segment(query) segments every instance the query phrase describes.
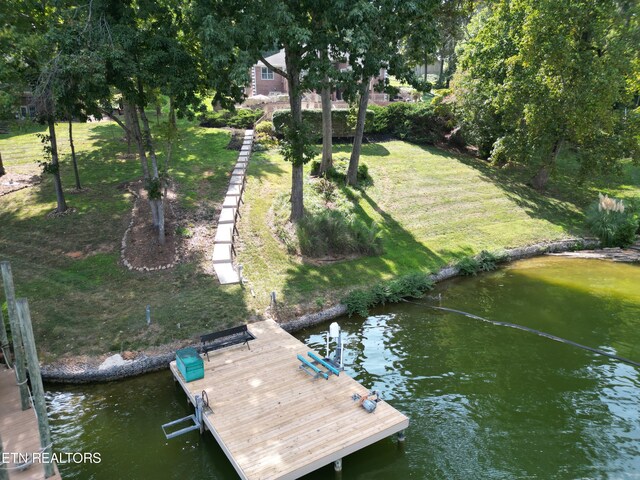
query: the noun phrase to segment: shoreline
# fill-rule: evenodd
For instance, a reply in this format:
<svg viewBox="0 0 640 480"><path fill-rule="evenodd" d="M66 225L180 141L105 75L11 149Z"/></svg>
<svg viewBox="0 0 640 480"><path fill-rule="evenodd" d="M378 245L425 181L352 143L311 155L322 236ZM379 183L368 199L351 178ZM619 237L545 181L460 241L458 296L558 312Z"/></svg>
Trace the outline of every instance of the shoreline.
<svg viewBox="0 0 640 480"><path fill-rule="evenodd" d="M43 381L50 383L76 384L89 383L99 383L119 380L151 372L167 369L170 362L175 359L175 350L194 343L185 341L161 347L163 351L156 353L152 351L143 351L134 360L125 360L119 353L108 357L100 364L96 365L98 360L94 358L96 364L91 364L87 361L74 363L64 362L42 365L41 370ZM553 242L543 242L528 246L505 250L505 263L548 254L562 254L566 252L591 251L599 246L599 240L591 238L572 238ZM283 329L290 333L325 322L346 314L347 310L346 305L338 304L318 312L305 314L293 320L285 322L278 322ZM454 266L446 266L430 276L431 280L436 283L459 276L459 270ZM606 255L601 254L597 256L583 256L580 258L605 258ZM169 346L173 347L170 352L165 351ZM597 252L607 252L605 248Z"/></svg>

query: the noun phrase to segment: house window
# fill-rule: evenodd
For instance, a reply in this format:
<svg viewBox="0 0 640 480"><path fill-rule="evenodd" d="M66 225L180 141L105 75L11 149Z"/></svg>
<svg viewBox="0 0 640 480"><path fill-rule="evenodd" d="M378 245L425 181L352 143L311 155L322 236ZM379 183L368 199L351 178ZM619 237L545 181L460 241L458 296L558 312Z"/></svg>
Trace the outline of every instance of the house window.
<svg viewBox="0 0 640 480"><path fill-rule="evenodd" d="M264 80L273 80L274 78L274 72L270 69L266 67L262 67L261 70L261 79Z"/></svg>

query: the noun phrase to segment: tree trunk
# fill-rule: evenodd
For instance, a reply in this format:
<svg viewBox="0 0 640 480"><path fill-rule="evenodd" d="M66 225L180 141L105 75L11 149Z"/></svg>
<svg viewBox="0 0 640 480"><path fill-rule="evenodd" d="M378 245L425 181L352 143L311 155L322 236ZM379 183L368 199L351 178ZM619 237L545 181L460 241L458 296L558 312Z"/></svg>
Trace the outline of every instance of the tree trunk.
<svg viewBox="0 0 640 480"><path fill-rule="evenodd" d="M127 154L131 154L131 148L133 127L132 123L133 123L132 119L131 110L131 104L125 101L123 107L124 112L125 122L126 127L125 132L127 144Z"/></svg>
<svg viewBox="0 0 640 480"><path fill-rule="evenodd" d="M66 201L65 201L59 168L57 141L55 129L55 123L53 117L49 115L48 124L50 136L51 157L52 173L53 174L57 200L57 204L56 213L64 213L67 209Z"/></svg>
<svg viewBox="0 0 640 480"><path fill-rule="evenodd" d="M70 116L68 120L69 130L69 139L72 156L72 161L74 172L76 188L78 190L82 190L79 174L77 160L73 138L72 120Z"/></svg>
<svg viewBox="0 0 640 480"><path fill-rule="evenodd" d="M168 134L168 140L167 151L165 156L164 169L167 173L171 162L173 146L177 132L177 123L176 118L174 101L173 97L169 97L169 101Z"/></svg>
<svg viewBox="0 0 640 480"><path fill-rule="evenodd" d="M456 70L455 69L456 58L454 49L452 52L448 57L447 68L448 73L444 87L449 89L452 72Z"/></svg>
<svg viewBox="0 0 640 480"><path fill-rule="evenodd" d="M291 213L290 220L297 223L304 215L303 184L304 145L300 136L303 132L302 109L302 93L300 83L300 71L298 63L300 56L286 48L285 55L291 114L291 130L296 137L292 139L292 165Z"/></svg>
<svg viewBox="0 0 640 480"><path fill-rule="evenodd" d="M428 81L428 63L429 55L427 50L425 48L424 63L424 83L426 84Z"/></svg>
<svg viewBox="0 0 640 480"><path fill-rule="evenodd" d="M131 124L131 131L135 140L139 155L142 169L143 177L145 181L149 181L149 170L145 147L140 128L136 108L134 104L127 102Z"/></svg>
<svg viewBox="0 0 640 480"><path fill-rule="evenodd" d="M322 88L321 92L322 110L322 121L323 139L322 156L319 173L321 176L325 176L328 170L332 168L333 164L332 155L332 113L331 90L328 86Z"/></svg>
<svg viewBox="0 0 640 480"><path fill-rule="evenodd" d="M362 83L358 108L357 120L353 146L347 174L347 184L354 186L357 184L357 175L365 124L369 95L369 81L368 79Z"/></svg>
<svg viewBox="0 0 640 480"><path fill-rule="evenodd" d="M531 184L535 189L540 190L544 190L548 181L551 172L556 162L562 144L562 140L557 140L554 145L551 152L550 156L549 161L543 164L536 174L531 180Z"/></svg>
<svg viewBox="0 0 640 480"><path fill-rule="evenodd" d="M319 176L326 176L327 171L333 166L332 153L332 115L331 88L328 76L325 75L321 92L322 126L322 138L323 140L322 155L319 171ZM320 55L323 61L329 62L328 50L323 50Z"/></svg>
<svg viewBox="0 0 640 480"><path fill-rule="evenodd" d="M444 82L444 55L445 47L443 46L441 50L440 60L439 71L438 82L439 86L442 86Z"/></svg>
<svg viewBox="0 0 640 480"><path fill-rule="evenodd" d="M5 169L2 160L2 155L0 151L0 177L6 174L6 170Z"/></svg>
<svg viewBox="0 0 640 480"><path fill-rule="evenodd" d="M159 192L160 197L155 199L149 199L155 206L158 234L158 240L161 245L165 245L165 234L164 213L164 209L162 193L163 189L160 183L159 173L156 154L153 145L152 137L150 129L149 122L143 107L141 105L140 110L140 116L142 120L148 150L151 158L152 172L152 177L154 181L158 182L159 186ZM142 94L142 88L139 80L140 91Z"/></svg>

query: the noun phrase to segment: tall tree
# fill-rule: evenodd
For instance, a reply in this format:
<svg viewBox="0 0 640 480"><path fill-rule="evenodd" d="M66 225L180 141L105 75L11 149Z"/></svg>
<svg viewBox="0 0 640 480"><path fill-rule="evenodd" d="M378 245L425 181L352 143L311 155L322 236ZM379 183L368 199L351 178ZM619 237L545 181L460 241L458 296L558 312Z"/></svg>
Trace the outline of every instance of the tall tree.
<svg viewBox="0 0 640 480"><path fill-rule="evenodd" d="M302 96L306 87L304 73L312 70L320 60L314 52L316 26L312 15L319 2L308 0L293 2L282 0L199 0L196 5L196 17L201 20L202 37L210 62L223 68L219 73L226 73L241 84L247 85L249 67L259 59L269 68L287 80L291 120L285 131L285 144L283 151L284 158L292 163L291 221L296 222L304 216L303 183L303 167L313 156L309 143L307 130L302 119ZM262 54L275 48L285 50L285 69L270 64Z"/></svg>
<svg viewBox="0 0 640 480"><path fill-rule="evenodd" d="M31 1L23 2L8 0L0 6L3 22L0 32L0 46L11 55L2 55L0 61L0 82L7 78L20 85L23 90L31 90L34 94L34 101L39 121L48 126L49 134L43 138L48 158L43 164L45 173L49 173L53 176L57 202L56 211L62 214L67 208L60 176L55 122L57 113L56 94L58 88L57 77L60 70L60 60L57 45L51 42L47 35L51 28L60 19L60 12L57 4L45 0L40 2Z"/></svg>
<svg viewBox="0 0 640 480"><path fill-rule="evenodd" d="M491 144L491 157L497 161L509 160L529 163L538 170L531 182L536 188L544 188L561 149L567 145L577 153L583 172L616 168L618 160L627 156L640 160L636 113L629 109L635 92L630 87L640 73L634 63L640 41L637 19L640 12L638 3L621 0L523 0L516 2L501 0L488 3L475 17L470 28L470 39L461 46L460 66L461 72L457 74L455 94L464 120L472 133L484 146L485 154Z"/></svg>
<svg viewBox="0 0 640 480"><path fill-rule="evenodd" d="M428 25L432 20L432 11L438 4L437 0L423 0L419 2L408 2L401 0L359 0L350 4L348 12L344 16L344 40L341 46L348 56L350 67L350 87L346 89L346 97L358 105L355 136L347 174L347 184L357 185L357 173L363 137L370 90L375 77L385 68L388 72L416 84L418 83L413 75L406 57L402 55L402 40L407 36L408 32L420 22L422 31L430 30ZM414 25L407 19L415 19ZM377 87L385 87L384 81Z"/></svg>
<svg viewBox="0 0 640 480"><path fill-rule="evenodd" d="M104 40L101 54L106 60L106 82L121 92L126 113L124 122L116 116L110 115L127 133L127 138L134 139L137 146L152 214L153 225L157 229L159 244L165 243L164 220L164 184L167 175L159 166L154 137L144 108L154 103L155 91L171 96L174 107L184 114L191 108L200 104L199 94L205 85L204 75L194 47L194 34L188 30L190 25L185 20L186 2L143 0L132 3L127 0L96 0L94 20L92 31L100 31Z"/></svg>

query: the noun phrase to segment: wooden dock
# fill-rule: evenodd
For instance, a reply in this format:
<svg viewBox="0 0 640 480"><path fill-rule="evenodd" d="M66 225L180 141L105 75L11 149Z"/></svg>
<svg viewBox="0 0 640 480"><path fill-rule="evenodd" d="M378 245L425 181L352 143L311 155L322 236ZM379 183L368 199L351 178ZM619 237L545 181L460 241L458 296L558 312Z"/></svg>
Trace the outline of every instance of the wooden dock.
<svg viewBox="0 0 640 480"><path fill-rule="evenodd" d="M339 460L356 451L407 428L409 419L382 400L373 413L368 413L351 397L356 393L364 396L369 393L367 389L343 372L326 380L313 378L300 369L297 354L306 355L311 349L286 332L271 320L248 325L249 330L257 338L246 345L237 345L209 353L210 361L204 358L205 375L203 379L186 383L173 361L170 365L171 371L195 406L195 396L204 391L208 394L210 411L203 416L204 424L216 439L241 478L253 480L282 479L294 479Z"/></svg>
<svg viewBox="0 0 640 480"><path fill-rule="evenodd" d="M4 453L32 454L40 451L40 439L35 410L31 408L23 411L21 407L19 388L16 383L16 378L13 370L6 369L0 366L0 432L2 437ZM35 463L25 470L21 471L14 469L15 464L9 462L8 467L10 480L41 480L45 478L43 463ZM48 479L60 480L60 476L56 466L56 474Z"/></svg>

